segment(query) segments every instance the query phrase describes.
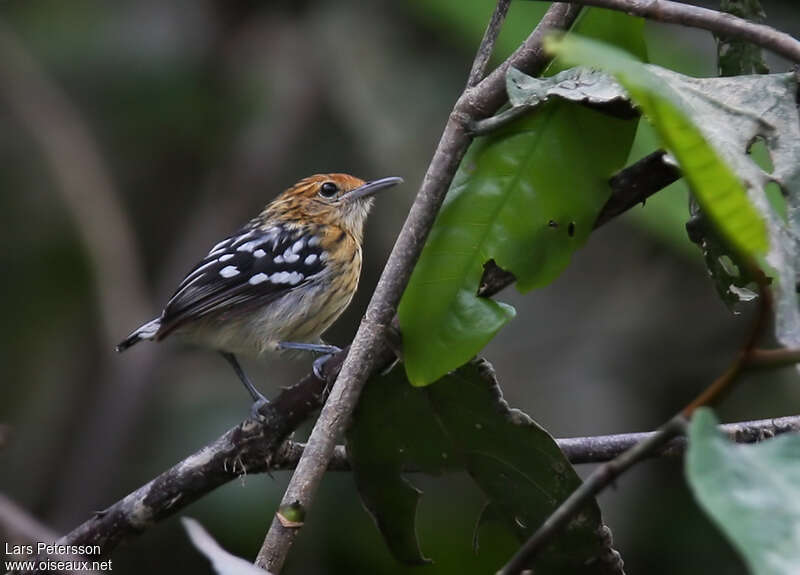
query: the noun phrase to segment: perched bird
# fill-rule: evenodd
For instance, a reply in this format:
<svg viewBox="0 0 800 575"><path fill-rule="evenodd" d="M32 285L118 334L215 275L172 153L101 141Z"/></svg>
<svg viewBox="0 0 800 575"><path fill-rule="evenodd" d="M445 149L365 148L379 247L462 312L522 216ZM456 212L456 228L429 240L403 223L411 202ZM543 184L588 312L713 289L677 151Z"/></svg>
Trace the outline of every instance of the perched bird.
<svg viewBox="0 0 800 575"><path fill-rule="evenodd" d="M292 349L331 354L339 349L322 343L320 336L348 306L357 288L361 269L363 228L376 192L403 182L401 178L389 177L367 182L347 174L322 174L303 179L277 197L261 213L232 235L219 242L183 279L159 316L133 332L115 348L120 352L143 340L161 340L172 333L194 343L218 350L231 365L257 404L267 402L240 367L236 354L258 355L268 351ZM314 362L315 373L319 372L324 356Z"/></svg>

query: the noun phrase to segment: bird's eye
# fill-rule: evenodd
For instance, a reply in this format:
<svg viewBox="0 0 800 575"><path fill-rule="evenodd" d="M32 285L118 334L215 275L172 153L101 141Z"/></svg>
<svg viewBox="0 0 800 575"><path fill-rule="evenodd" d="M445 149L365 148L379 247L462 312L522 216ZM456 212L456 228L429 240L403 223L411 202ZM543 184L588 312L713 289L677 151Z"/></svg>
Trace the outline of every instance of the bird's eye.
<svg viewBox="0 0 800 575"><path fill-rule="evenodd" d="M319 195L325 198L330 198L334 197L339 190L336 184L332 182L324 182L320 187L319 191Z"/></svg>

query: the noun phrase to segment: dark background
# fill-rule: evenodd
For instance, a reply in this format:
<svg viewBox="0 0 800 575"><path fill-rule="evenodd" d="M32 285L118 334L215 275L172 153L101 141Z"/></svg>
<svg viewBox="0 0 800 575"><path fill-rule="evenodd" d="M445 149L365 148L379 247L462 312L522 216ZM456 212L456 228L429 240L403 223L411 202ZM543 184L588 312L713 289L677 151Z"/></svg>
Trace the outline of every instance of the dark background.
<svg viewBox="0 0 800 575"><path fill-rule="evenodd" d="M0 318L0 422L12 427L10 442L0 453L0 490L59 532L65 532L234 425L247 414L249 398L218 355L172 342L142 345L119 357L112 347L134 327L155 316L184 273L222 235L235 229L283 189L312 172L345 171L367 178L402 174L407 184L381 196L368 225L362 286L352 306L326 337L339 345L350 340L454 102L465 82L474 51L494 4L491 0L415 0L410 2L84 1L47 1L0 3ZM686 189L678 184L596 233L554 285L523 296L511 289L500 296L517 307L518 317L486 348L508 400L559 437L653 429L723 369L748 331L748 314L732 315L718 299L696 248L685 238ZM744 566L692 501L675 460L640 464L600 499L629 573L744 573ZM291 558L286 573L412 572L393 563L346 473L329 473ZM488 529L477 559L471 552L472 527L483 500L465 476L412 479L426 491L418 518L423 550L437 561L426 573L492 573L511 551L508 535ZM287 472L248 476L212 493L181 513L198 518L228 551L253 559L287 481ZM205 560L191 547L177 520L171 518L113 553L114 573L210 572ZM788 369L745 379L719 411L726 422L800 413L796 371ZM715 74L714 42L709 33L648 24L651 60L698 76ZM307 371L308 362L271 358L244 364L268 397ZM515 1L499 43L500 55L508 54L532 28L545 4ZM770 23L796 36L800 33L800 13L791 1L763 1ZM632 159L653 150L652 137L643 131ZM789 69L785 62L770 58L774 72Z"/></svg>

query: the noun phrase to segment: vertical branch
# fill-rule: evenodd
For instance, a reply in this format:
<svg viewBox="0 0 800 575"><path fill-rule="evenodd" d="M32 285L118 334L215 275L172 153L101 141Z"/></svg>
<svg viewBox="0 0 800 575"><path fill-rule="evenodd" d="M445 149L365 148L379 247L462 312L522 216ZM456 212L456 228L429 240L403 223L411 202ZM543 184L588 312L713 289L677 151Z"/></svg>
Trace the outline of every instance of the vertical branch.
<svg viewBox="0 0 800 575"><path fill-rule="evenodd" d="M579 10L563 3L554 3L523 45L501 67L475 86L466 90L457 101L448 121L417 196L391 253L341 371L308 441L307 446L282 500L282 505L292 505L308 510L333 453L336 441L348 422L366 380L376 367L381 348L386 346L384 336L445 195L459 164L471 141L471 137L466 128L469 121L493 113L504 101L504 71L512 64L531 71L540 70L549 59L540 46L546 30L569 27ZM257 565L275 573L280 572L299 527L284 527L276 515L256 559Z"/></svg>
<svg viewBox="0 0 800 575"><path fill-rule="evenodd" d="M510 0L498 0L497 4L485 31L471 68L467 83L468 88L473 87L479 83L485 75L485 71L494 49L495 44L510 6Z"/></svg>

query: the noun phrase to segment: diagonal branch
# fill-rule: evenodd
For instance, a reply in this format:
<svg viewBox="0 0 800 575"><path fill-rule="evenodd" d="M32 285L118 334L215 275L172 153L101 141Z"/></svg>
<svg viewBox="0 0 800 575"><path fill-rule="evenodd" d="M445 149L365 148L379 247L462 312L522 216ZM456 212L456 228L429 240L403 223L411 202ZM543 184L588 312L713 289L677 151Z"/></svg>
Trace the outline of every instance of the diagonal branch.
<svg viewBox="0 0 800 575"><path fill-rule="evenodd" d="M752 23L744 19L722 12L668 0L574 0L578 4L606 8L657 21L708 30L716 35L744 40L767 49L800 65L800 42L787 33L780 32L766 25Z"/></svg>
<svg viewBox="0 0 800 575"><path fill-rule="evenodd" d="M730 389L741 373L747 369L749 362L755 351L755 346L772 311L771 294L764 275L756 268L752 272L759 280L759 307L757 316L746 342L726 371L717 378L678 413L665 423L658 430L618 456L595 469L575 491L570 494L524 543L497 575L516 575L529 567L534 560L547 546L557 534L561 532L590 499L597 495L623 473L662 448L675 437L684 433L689 419L697 408L715 404Z"/></svg>
<svg viewBox="0 0 800 575"><path fill-rule="evenodd" d="M498 1L474 59L467 83L468 88L473 87L481 81L485 75L486 67L493 52L494 46L508 12L510 5L510 0L498 0Z"/></svg>
<svg viewBox="0 0 800 575"><path fill-rule="evenodd" d="M176 513L204 495L242 475L295 468L305 446L291 441L280 443L307 414L304 410L310 404L318 408L324 383L309 375L301 382L285 391L273 403L275 408L266 412L262 422L245 421L93 517L60 539L59 544L83 545L100 544L104 556L109 555L120 542L141 532ZM606 462L637 444L652 437L654 432L558 439L558 444L572 464ZM782 433L800 432L800 416L787 417L722 425L721 429L733 440L742 443L757 442ZM800 362L800 350L754 350L752 363L747 368L778 367ZM677 437L649 455L670 457L682 454L686 441ZM337 446L327 471L348 471L350 467L343 446ZM0 532L3 524L2 512L0 512ZM284 421L288 414L295 419Z"/></svg>
<svg viewBox="0 0 800 575"><path fill-rule="evenodd" d="M664 159L667 152L658 150L622 170L610 178L609 183L612 193L595 221L594 230L637 205L644 204L647 198L681 178L680 170ZM484 266L484 271L477 294L482 297L490 297L513 283L515 279L513 274L497 266L493 260L489 260Z"/></svg>
<svg viewBox="0 0 800 575"><path fill-rule="evenodd" d="M263 420L244 422L116 503L97 516L90 519L62 538L61 543L77 544L102 543L103 553L110 553L119 542L172 515L195 500L246 471L252 473L266 470L268 459L278 463L287 459L289 453L296 454L292 469L302 453L282 443L296 427L311 416L322 405L322 394L325 384L309 374L296 384L281 392L273 401ZM643 162L658 172L663 168L653 165L648 157L621 171L611 179L612 195L600 216L610 210L617 213L636 205L661 188L650 183L661 180L643 173L641 182L636 178ZM753 367L773 367L800 362L800 350L756 350L752 357ZM514 276L496 266L485 273L480 295L490 297L514 282ZM330 384L337 374L349 347L325 363L325 373ZM387 365L396 359L389 349L382 349L378 364ZM189 468L185 462L205 460L203 465L194 468L197 476L188 476L181 471ZM137 509L148 509L148 520L143 523L133 517ZM147 502L143 508L138 502Z"/></svg>
<svg viewBox="0 0 800 575"><path fill-rule="evenodd" d="M390 255L340 373L314 427L303 455L285 493L281 506L292 505L308 511L333 453L336 439L340 436L349 420L366 380L377 367L377 358L386 346L385 336L403 292L457 168L472 139L466 128L467 122L494 112L503 101L505 92L505 70L509 65L535 72L541 70L549 59L541 46L545 31L568 28L580 10L568 4L554 3L525 42L506 62L476 86L467 88L455 104L416 198ZM274 573L280 572L299 527L284 527L276 515L257 557L256 564Z"/></svg>

